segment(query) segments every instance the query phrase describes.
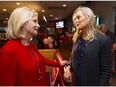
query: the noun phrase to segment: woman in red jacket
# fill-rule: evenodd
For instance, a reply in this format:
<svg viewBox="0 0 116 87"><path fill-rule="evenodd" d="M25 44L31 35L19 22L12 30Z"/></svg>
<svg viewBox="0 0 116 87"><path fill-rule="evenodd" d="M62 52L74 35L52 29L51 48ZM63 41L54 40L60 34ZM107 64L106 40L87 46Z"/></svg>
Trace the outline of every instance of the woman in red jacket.
<svg viewBox="0 0 116 87"><path fill-rule="evenodd" d="M37 12L33 9L31 9L26 7L22 7L14 10L11 15L8 22L8 28L6 34L9 39L10 39L2 48L0 54L0 85L13 86L43 86L47 85L46 74L45 65L57 66L57 67L65 65L68 62L66 61L62 61L61 64L59 62L55 62L51 60L49 60L45 58L39 53L37 48L36 47L33 42L30 41L30 39L34 36L38 34L38 30L39 26L38 21L38 16Z"/></svg>

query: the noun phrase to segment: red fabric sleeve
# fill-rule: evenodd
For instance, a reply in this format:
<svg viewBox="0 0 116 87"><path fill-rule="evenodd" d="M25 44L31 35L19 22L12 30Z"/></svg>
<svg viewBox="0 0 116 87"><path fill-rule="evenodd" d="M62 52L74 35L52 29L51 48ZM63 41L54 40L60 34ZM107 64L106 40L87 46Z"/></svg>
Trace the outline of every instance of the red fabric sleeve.
<svg viewBox="0 0 116 87"><path fill-rule="evenodd" d="M47 58L44 58L45 65L53 66L56 67L60 67L60 62L56 61L58 62L56 62Z"/></svg>

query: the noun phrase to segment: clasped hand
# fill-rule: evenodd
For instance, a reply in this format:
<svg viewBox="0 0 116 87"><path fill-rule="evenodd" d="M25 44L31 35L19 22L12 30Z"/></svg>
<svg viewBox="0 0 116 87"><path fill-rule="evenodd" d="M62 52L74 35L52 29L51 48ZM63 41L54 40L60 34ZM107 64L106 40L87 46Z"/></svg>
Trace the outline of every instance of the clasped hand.
<svg viewBox="0 0 116 87"><path fill-rule="evenodd" d="M64 80L67 82L72 82L72 75L69 67L66 67L66 69L64 73Z"/></svg>

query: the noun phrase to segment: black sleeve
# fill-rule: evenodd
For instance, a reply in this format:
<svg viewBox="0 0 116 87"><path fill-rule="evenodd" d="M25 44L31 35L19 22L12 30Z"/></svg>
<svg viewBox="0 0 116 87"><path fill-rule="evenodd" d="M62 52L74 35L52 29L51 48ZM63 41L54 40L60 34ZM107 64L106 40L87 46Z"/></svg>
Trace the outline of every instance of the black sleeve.
<svg viewBox="0 0 116 87"><path fill-rule="evenodd" d="M101 49L100 58L100 84L99 85L101 86L108 85L110 79L112 68L112 55L111 46L111 42L109 37L106 37L105 40L102 41Z"/></svg>

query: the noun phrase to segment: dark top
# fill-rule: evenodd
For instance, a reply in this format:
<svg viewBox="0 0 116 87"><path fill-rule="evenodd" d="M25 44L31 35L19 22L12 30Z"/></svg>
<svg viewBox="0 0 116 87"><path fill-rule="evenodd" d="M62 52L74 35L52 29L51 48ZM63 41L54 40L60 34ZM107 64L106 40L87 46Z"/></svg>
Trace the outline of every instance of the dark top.
<svg viewBox="0 0 116 87"><path fill-rule="evenodd" d="M83 40L80 36L79 41L80 42L76 41L78 42L78 46L74 54L75 56L73 57L77 58L77 67L75 75L76 76L75 81L75 83L73 84L80 86L81 84L81 68L82 60L84 53L85 48L87 44L87 43L84 39Z"/></svg>
<svg viewBox="0 0 116 87"><path fill-rule="evenodd" d="M108 85L110 79L112 68L112 58L111 43L110 38L103 34L99 32L96 32L95 35L94 39L88 42L87 41L87 45L84 51L84 54L81 61L82 61L81 68L81 77L80 81L82 86L100 86L98 85L103 86ZM69 62L72 70L73 70L74 74L74 79L77 78L75 75L78 65L77 67L78 62L77 59L74 54L74 50L75 50L77 45L79 44L77 43L73 43L73 47L71 55Z"/></svg>

